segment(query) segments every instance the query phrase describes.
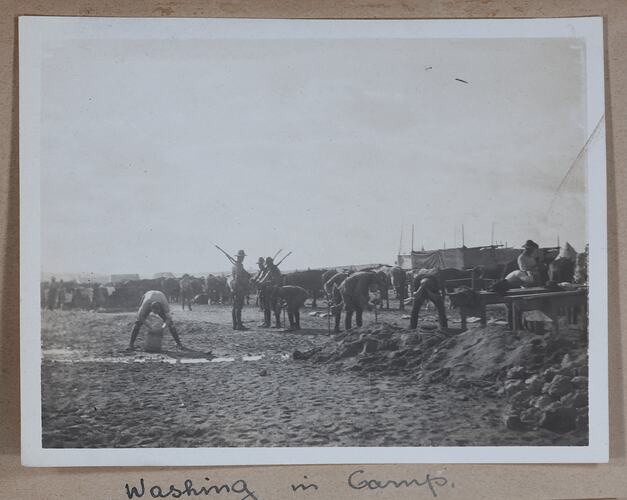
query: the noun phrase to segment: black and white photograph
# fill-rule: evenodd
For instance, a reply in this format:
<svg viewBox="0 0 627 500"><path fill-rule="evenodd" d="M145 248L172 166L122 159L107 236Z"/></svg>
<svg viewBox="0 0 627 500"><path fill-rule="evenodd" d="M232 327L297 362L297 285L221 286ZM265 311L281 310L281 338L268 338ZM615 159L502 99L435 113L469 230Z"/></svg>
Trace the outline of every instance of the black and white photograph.
<svg viewBox="0 0 627 500"><path fill-rule="evenodd" d="M28 465L179 465L293 463L514 462L598 462L607 461L607 244L602 20L598 18L526 20L350 21L21 17L20 22L21 351L23 462Z"/></svg>

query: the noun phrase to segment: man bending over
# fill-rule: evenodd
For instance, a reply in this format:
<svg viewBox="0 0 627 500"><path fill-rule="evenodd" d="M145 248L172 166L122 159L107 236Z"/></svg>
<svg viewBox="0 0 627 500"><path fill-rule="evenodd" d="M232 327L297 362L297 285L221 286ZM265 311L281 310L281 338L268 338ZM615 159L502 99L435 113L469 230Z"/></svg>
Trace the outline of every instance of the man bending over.
<svg viewBox="0 0 627 500"><path fill-rule="evenodd" d="M134 350L134 345L140 329L148 317L151 313L157 315L163 320L165 325L169 328L171 334L176 343L177 347L184 349L173 323L168 302L164 294L159 291L152 290L147 292L143 295L141 304L138 311L136 320L131 335L130 344L127 350L130 351Z"/></svg>

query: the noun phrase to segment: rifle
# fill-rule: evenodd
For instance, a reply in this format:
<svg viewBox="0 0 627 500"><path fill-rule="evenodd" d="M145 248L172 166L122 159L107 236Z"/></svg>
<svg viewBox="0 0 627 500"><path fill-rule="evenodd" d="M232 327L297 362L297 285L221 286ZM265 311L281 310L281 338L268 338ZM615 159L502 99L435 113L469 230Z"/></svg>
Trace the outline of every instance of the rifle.
<svg viewBox="0 0 627 500"><path fill-rule="evenodd" d="M224 250L217 245L214 245L217 249L221 251L229 260L232 264L235 264L236 262L234 258Z"/></svg>
<svg viewBox="0 0 627 500"><path fill-rule="evenodd" d="M290 252L289 252L284 256L283 257L279 262L274 265L279 266L288 256L292 254L291 250Z"/></svg>

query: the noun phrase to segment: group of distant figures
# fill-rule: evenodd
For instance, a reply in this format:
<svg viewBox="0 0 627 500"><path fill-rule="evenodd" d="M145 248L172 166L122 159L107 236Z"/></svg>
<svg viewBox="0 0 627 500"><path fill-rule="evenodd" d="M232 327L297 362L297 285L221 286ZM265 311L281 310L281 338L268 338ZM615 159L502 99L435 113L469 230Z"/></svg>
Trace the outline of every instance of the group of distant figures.
<svg viewBox="0 0 627 500"><path fill-rule="evenodd" d="M144 293L149 290L157 290L163 292L170 303L180 303L182 307L191 308L192 303L217 304L231 304L232 294L226 277L210 275L203 279L186 274L180 278L166 278L131 280L103 284L97 283L80 283L73 281L58 280L54 277L41 283L41 309L80 309L89 310L136 307Z"/></svg>
<svg viewBox="0 0 627 500"><path fill-rule="evenodd" d="M81 284L71 281L66 282L62 279L58 280L53 276L49 282L41 282L41 305L42 309L54 310L57 309L83 309L87 310L105 307L108 298L114 291L116 287L97 284Z"/></svg>
<svg viewBox="0 0 627 500"><path fill-rule="evenodd" d="M472 290L488 289L501 294L515 287L550 286L565 282L587 284L587 246L585 252L577 254L569 244L560 249L541 249L535 242L528 240L518 258L510 263L491 266L477 266L471 269L446 268L405 270L397 266L378 266L355 271L348 269L326 269L299 271L283 274L271 257L260 257L257 262L258 269L254 276L246 271L243 264L246 254L242 249L234 256L228 256L234 266L230 277L209 275L205 280L185 274L182 278L163 278L106 285L88 285L52 280L42 284L42 309L97 309L109 306L134 307L139 301L140 309L132 337L136 337L139 326L151 312L159 315L170 328L178 345L179 341L169 311L169 303L180 301L182 308L192 308L192 303L224 304L232 303L233 330L246 330L242 320L242 310L252 294L256 294L257 304L263 313L262 328L282 328L281 311L287 312L290 330L300 330L300 311L308 298L312 298L312 306L316 308L316 299L326 296L329 314L334 320L333 331L339 332L343 312L345 330L352 327L353 315L357 326L362 326L364 311L385 305L389 310L389 289L394 290L400 309L411 303L410 328L416 329L421 306L426 302L433 303L438 312L440 327L447 328L445 296L462 283Z"/></svg>

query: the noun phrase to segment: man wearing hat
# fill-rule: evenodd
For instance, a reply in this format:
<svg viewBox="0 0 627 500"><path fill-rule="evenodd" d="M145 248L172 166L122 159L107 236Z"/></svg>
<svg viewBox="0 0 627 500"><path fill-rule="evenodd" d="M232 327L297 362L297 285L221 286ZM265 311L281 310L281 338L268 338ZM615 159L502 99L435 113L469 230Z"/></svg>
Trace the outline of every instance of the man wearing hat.
<svg viewBox="0 0 627 500"><path fill-rule="evenodd" d="M169 328L171 334L176 343L177 347L184 349L173 323L168 302L165 296L161 291L152 290L146 292L143 296L132 332L129 346L127 350L130 351L134 350L134 345L141 327L144 323L151 313L157 315L163 320L165 325Z"/></svg>
<svg viewBox="0 0 627 500"><path fill-rule="evenodd" d="M252 283L258 285L260 282L266 270L265 264L265 260L263 257L259 257L258 262L257 260L258 269L257 273L255 275L251 280Z"/></svg>
<svg viewBox="0 0 627 500"><path fill-rule="evenodd" d="M242 324L242 311L248 287L250 276L248 272L244 269L243 262L246 255L244 250L239 250L236 257L232 270L231 287L233 294L232 318L234 330L249 330Z"/></svg>
<svg viewBox="0 0 627 500"><path fill-rule="evenodd" d="M264 313L264 322L257 326L264 327L270 327L269 318L266 322L265 314L264 293L264 287L261 282L266 270L265 263L265 259L260 256L257 262L258 270L254 277L250 281L257 287L257 304L261 309Z"/></svg>
<svg viewBox="0 0 627 500"><path fill-rule="evenodd" d="M278 289L282 284L282 275L277 265L275 265L272 257L265 258L265 272L259 281L263 291L264 299L263 303L264 307L264 323L260 326L270 327L272 311L275 317L275 324L274 328L281 328L280 317L281 311L278 294Z"/></svg>
<svg viewBox="0 0 627 500"><path fill-rule="evenodd" d="M524 251L519 256L517 260L518 264L519 270L525 273L528 277L527 284L538 283L540 280L540 272L538 260L538 253L539 245L531 240L527 240L523 246Z"/></svg>

